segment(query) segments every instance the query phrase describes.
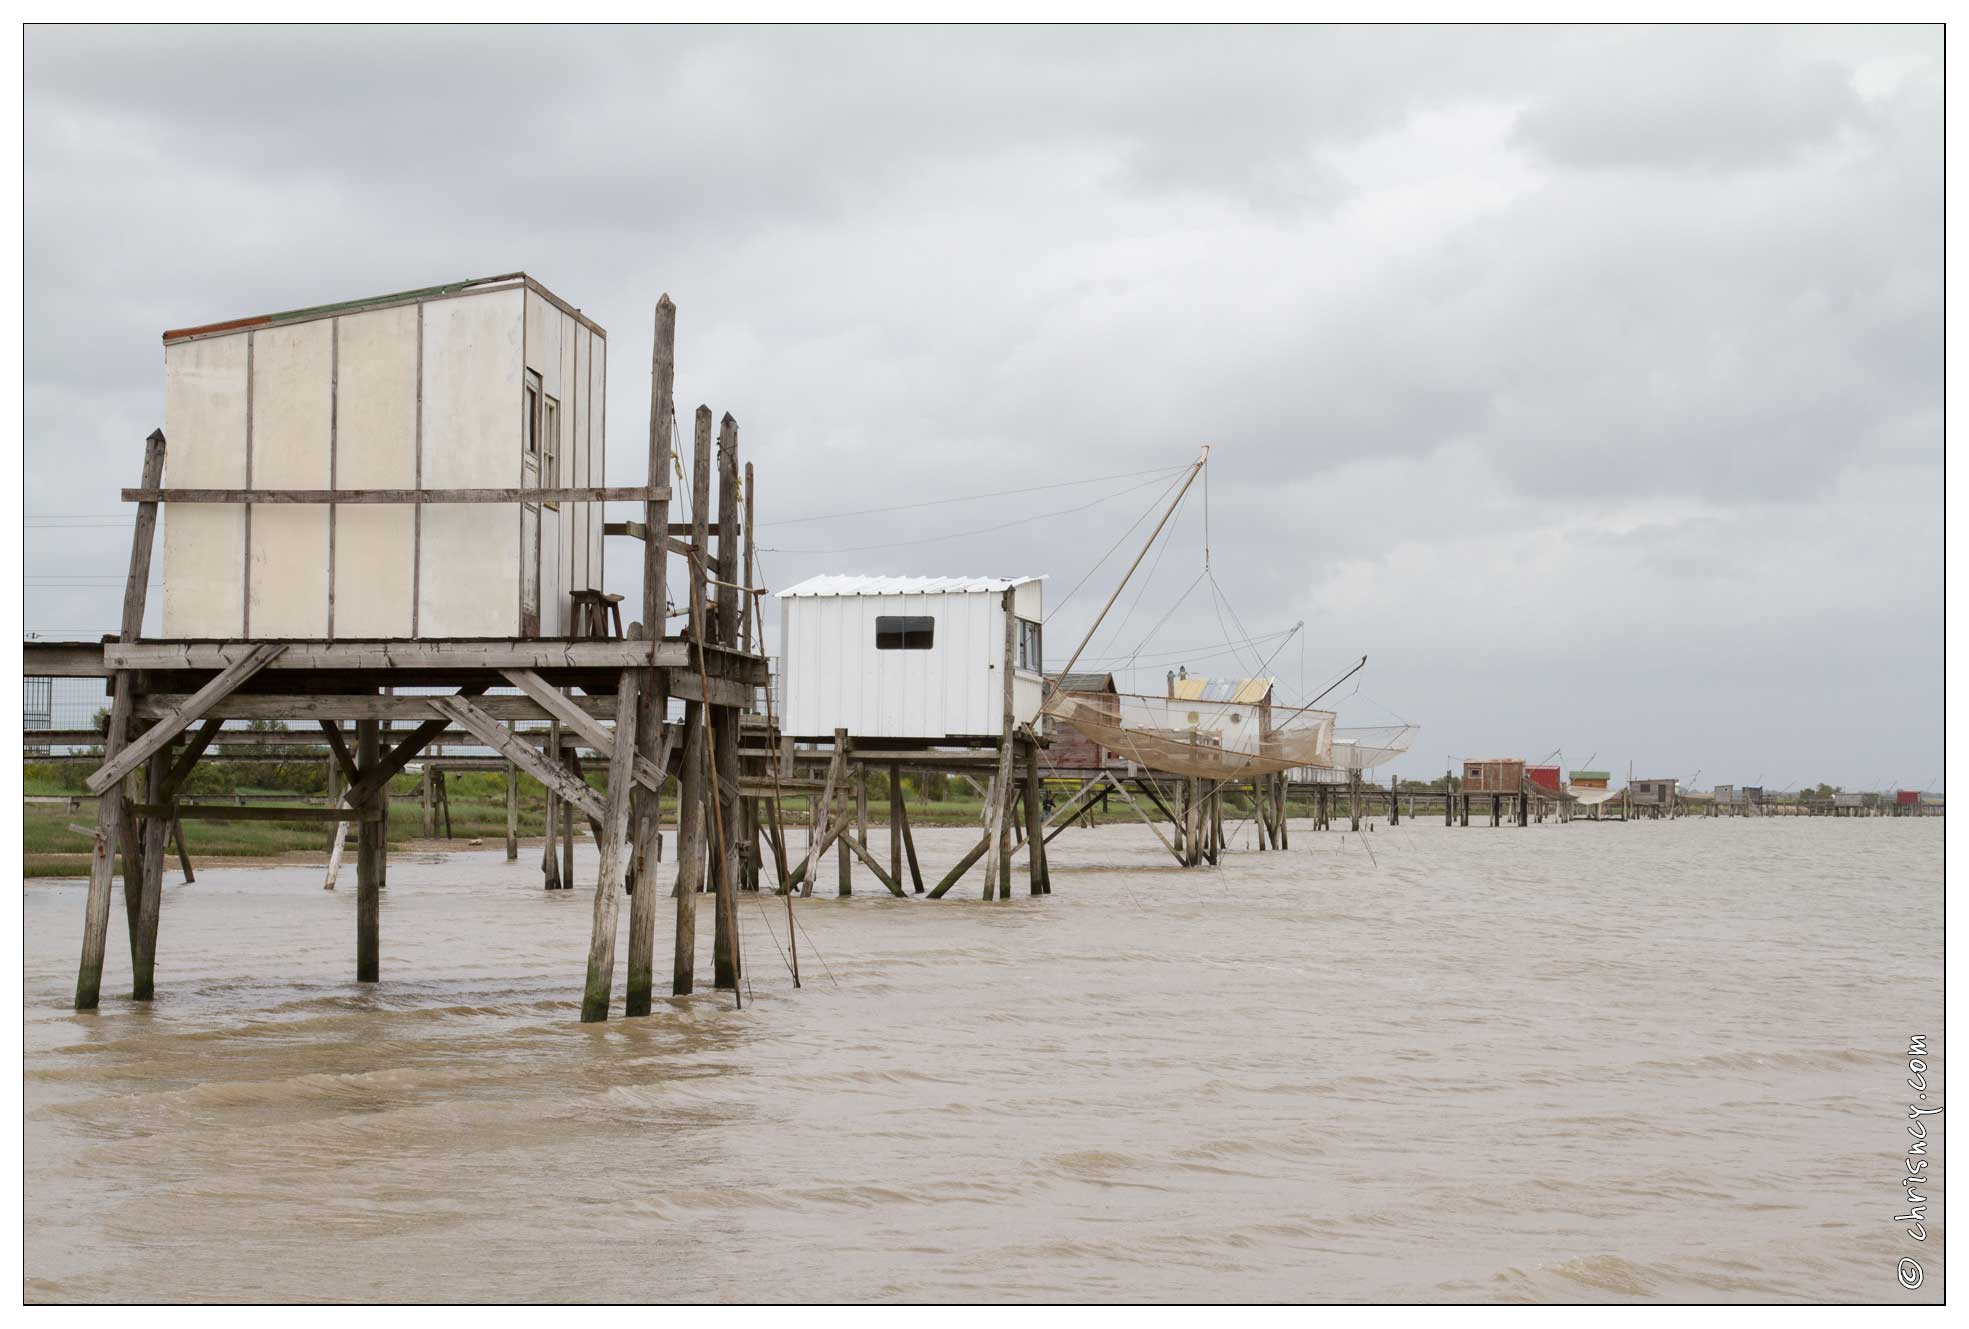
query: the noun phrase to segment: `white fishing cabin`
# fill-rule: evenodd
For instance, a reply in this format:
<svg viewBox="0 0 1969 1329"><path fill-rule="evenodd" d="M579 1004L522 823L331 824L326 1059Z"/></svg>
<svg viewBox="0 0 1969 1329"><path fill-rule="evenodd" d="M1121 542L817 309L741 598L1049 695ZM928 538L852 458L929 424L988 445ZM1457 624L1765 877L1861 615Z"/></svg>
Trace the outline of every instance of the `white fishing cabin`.
<svg viewBox="0 0 1969 1329"><path fill-rule="evenodd" d="M523 273L166 332L165 490L545 490L600 487L605 459L606 332ZM271 639L529 638L573 635L572 594L603 588L603 504L563 499L509 502L165 502L162 633L166 638Z"/></svg>
<svg viewBox="0 0 1969 1329"><path fill-rule="evenodd" d="M903 577L822 575L781 591L784 695L782 733L797 740L828 740L840 728L856 739L998 740L1004 717L1004 670L1013 670L1013 719L1028 723L1036 719L1043 700L1042 577ZM1007 612L1014 618L1008 661Z"/></svg>

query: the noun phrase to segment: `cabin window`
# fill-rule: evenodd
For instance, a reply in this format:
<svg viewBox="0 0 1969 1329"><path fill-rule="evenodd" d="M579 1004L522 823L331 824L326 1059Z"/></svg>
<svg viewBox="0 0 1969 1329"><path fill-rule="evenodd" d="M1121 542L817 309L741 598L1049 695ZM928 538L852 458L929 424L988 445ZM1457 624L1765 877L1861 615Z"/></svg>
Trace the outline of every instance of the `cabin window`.
<svg viewBox="0 0 1969 1329"><path fill-rule="evenodd" d="M1042 672L1041 635L1041 624L1021 618L1017 620L1017 664L1019 669L1037 673Z"/></svg>
<svg viewBox="0 0 1969 1329"><path fill-rule="evenodd" d="M561 438L558 400L550 396L542 396L542 455L541 466L542 486L549 489L562 487ZM550 502L545 505L558 511L559 502Z"/></svg>
<svg viewBox="0 0 1969 1329"><path fill-rule="evenodd" d="M930 650L934 642L935 619L931 616L876 616L876 646L878 650Z"/></svg>
<svg viewBox="0 0 1969 1329"><path fill-rule="evenodd" d="M524 400L524 447L527 460L538 475L541 438L540 405L542 394L540 376L532 371L528 371L525 377Z"/></svg>

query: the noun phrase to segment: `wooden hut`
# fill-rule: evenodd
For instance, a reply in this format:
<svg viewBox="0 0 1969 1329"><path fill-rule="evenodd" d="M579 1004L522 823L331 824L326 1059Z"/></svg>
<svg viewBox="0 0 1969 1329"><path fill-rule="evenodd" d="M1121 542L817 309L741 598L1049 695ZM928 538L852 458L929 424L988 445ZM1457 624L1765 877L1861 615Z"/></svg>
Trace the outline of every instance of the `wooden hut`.
<svg viewBox="0 0 1969 1329"><path fill-rule="evenodd" d="M1073 728L1047 716L1046 729L1049 740L1046 758L1047 765L1056 770L1081 772L1123 768L1128 764L1121 756ZM1052 673L1046 676L1049 688L1056 688L1059 694L1084 699L1120 723L1120 699L1112 673L1076 673L1069 674Z"/></svg>
<svg viewBox="0 0 1969 1329"><path fill-rule="evenodd" d="M1521 759L1466 759L1463 764L1463 777L1462 792L1467 795L1519 795L1523 790L1527 764Z"/></svg>

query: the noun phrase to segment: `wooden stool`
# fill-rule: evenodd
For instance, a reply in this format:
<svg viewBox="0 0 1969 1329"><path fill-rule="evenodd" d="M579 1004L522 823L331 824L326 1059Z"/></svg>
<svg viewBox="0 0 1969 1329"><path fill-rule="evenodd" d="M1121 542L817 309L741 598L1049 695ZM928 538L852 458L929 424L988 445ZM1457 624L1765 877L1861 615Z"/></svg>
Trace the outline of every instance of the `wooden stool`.
<svg viewBox="0 0 1969 1329"><path fill-rule="evenodd" d="M577 638L607 639L611 637L620 638L624 635L620 607L623 595L593 590L577 590L570 593L574 609L573 636Z"/></svg>

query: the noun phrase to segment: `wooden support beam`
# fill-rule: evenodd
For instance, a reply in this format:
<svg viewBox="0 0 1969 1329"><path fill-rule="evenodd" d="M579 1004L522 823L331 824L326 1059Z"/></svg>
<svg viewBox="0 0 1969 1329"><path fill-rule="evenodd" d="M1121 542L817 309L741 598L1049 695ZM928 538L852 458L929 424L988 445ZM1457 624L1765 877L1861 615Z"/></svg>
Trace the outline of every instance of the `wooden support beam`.
<svg viewBox="0 0 1969 1329"><path fill-rule="evenodd" d="M924 893L925 887L904 800L899 795L894 802L895 814L900 824L903 842L914 892L920 895ZM897 782L899 788L900 776L892 776Z"/></svg>
<svg viewBox="0 0 1969 1329"><path fill-rule="evenodd" d="M97 822L74 1007L78 1010L94 1010L99 1004L102 966L106 949L112 878L124 819L121 780L109 781L97 806ZM141 632L153 550L157 511L155 503L140 505L135 525L120 626L122 641L134 642ZM126 674L118 677L104 741L104 754L113 760L123 754L136 692L135 679ZM165 436L159 430L147 437L142 477L145 487L161 484L165 457Z"/></svg>
<svg viewBox="0 0 1969 1329"><path fill-rule="evenodd" d="M224 721L208 717L180 752L169 772L161 792L152 797L152 802L167 803L173 800L188 779L200 758L216 736Z"/></svg>
<svg viewBox="0 0 1969 1329"><path fill-rule="evenodd" d="M531 502L647 502L656 494L668 499L668 488L585 486L514 488L401 488L355 489L145 487L121 490L122 501L154 505L159 502L274 505L457 504L489 504Z"/></svg>
<svg viewBox="0 0 1969 1329"><path fill-rule="evenodd" d="M632 897L624 1012L626 1017L646 1017L652 1009L654 982L654 922L659 894L657 884L661 847L659 794L651 792L644 797L637 838L636 875ZM654 312L650 407L647 444L647 482L668 478L672 467L676 307L666 293L659 299ZM645 759L655 765L660 775L667 774L671 747L679 730L667 724L669 671L654 668L642 688L637 737L639 772ZM644 634L661 644L668 615L667 549L663 541L645 542L642 570L642 622ZM668 498L645 503L643 529L668 528ZM661 750L654 746L661 729Z"/></svg>
<svg viewBox="0 0 1969 1329"><path fill-rule="evenodd" d="M852 836L843 836L841 840L888 889L894 895L900 898L906 898L906 894L899 882L884 869L867 849Z"/></svg>
<svg viewBox="0 0 1969 1329"><path fill-rule="evenodd" d="M739 709L751 703L751 688L742 686L733 690L743 695L724 702L704 697L712 705L713 813L720 823L712 844L717 868L714 922L714 988L738 991L742 968L742 943L737 920L736 895L740 875L742 799L739 793ZM718 478L718 521L716 617L709 626L715 641L735 650L739 642L739 599L735 585L740 566L738 518L739 498L739 430L733 415L726 413L720 423L716 454Z"/></svg>
<svg viewBox="0 0 1969 1329"><path fill-rule="evenodd" d="M380 893L386 868L387 838L387 798L385 785L372 785L359 801L351 794L351 810L364 815L358 824L356 982L373 983L380 980ZM358 767L373 771L381 763L379 721L358 721L356 754Z"/></svg>
<svg viewBox="0 0 1969 1329"><path fill-rule="evenodd" d="M571 698L549 684L533 671L516 669L502 671L508 680L597 752L612 752L613 740L610 731ZM653 793L660 793L667 778L664 759L639 756L635 763L635 781ZM674 734L666 725L659 738L665 760Z"/></svg>
<svg viewBox="0 0 1969 1329"><path fill-rule="evenodd" d="M345 742L339 721L324 719L317 721L327 740L336 761L352 788L360 780L360 773L353 756Z"/></svg>
<svg viewBox="0 0 1969 1329"><path fill-rule="evenodd" d="M985 836L950 870L928 894L927 899L941 899L985 853L996 838L988 831Z"/></svg>
<svg viewBox="0 0 1969 1329"><path fill-rule="evenodd" d="M826 845L822 844L820 835L815 835L810 841L801 864L788 879L788 889L794 883L804 881L802 896L811 896L813 866L817 858L825 852ZM822 817L828 816L831 808L836 782L844 767L844 751L838 746L834 751L827 770L820 801L813 806Z"/></svg>
<svg viewBox="0 0 1969 1329"><path fill-rule="evenodd" d="M614 671L634 667L696 669L701 654L704 671L710 676L764 684L766 661L709 643L701 647L681 637L658 641L577 639L571 640L540 639L428 641L290 641L282 655L267 667L274 671L348 672L368 670L388 675L408 670L464 671L509 669ZM117 670L174 671L215 671L225 669L259 648L237 643L171 641L163 642L108 643L100 647L103 675ZM314 718L303 713L280 718Z"/></svg>
<svg viewBox="0 0 1969 1329"><path fill-rule="evenodd" d="M364 769L361 778L352 785L346 800L351 806L360 806L380 791L385 791L389 782L437 735L448 727L448 711L435 719L427 719L374 763L373 769ZM465 698L474 698L484 691L485 684L475 684L462 689L452 698L421 698L427 709L433 702L454 701L463 703ZM511 731L494 723L502 734L511 737ZM531 754L531 746L523 744Z"/></svg>
<svg viewBox="0 0 1969 1329"><path fill-rule="evenodd" d="M461 697L434 697L426 699L427 704L443 713L445 717L470 731L521 769L596 820L606 817L608 808L593 789L528 744L516 738L508 728Z"/></svg>
<svg viewBox="0 0 1969 1329"><path fill-rule="evenodd" d="M256 647L243 659L227 668L135 741L117 752L85 780L85 787L99 795L137 768L153 753L167 746L190 724L202 718L209 708L237 688L285 650L282 643L265 643Z"/></svg>
<svg viewBox="0 0 1969 1329"><path fill-rule="evenodd" d="M581 1014L583 1023L606 1021L610 1005L620 897L624 881L624 848L635 781L632 777L639 703L640 671L625 670L618 685L614 745L608 772L608 797L602 826L601 863L592 919L591 941Z"/></svg>

